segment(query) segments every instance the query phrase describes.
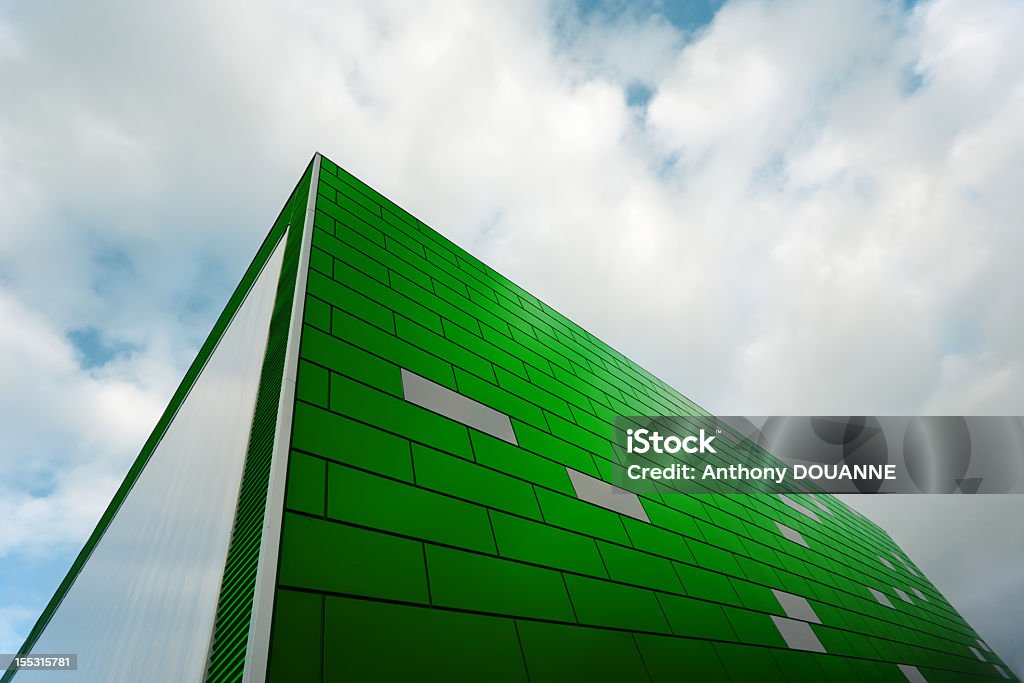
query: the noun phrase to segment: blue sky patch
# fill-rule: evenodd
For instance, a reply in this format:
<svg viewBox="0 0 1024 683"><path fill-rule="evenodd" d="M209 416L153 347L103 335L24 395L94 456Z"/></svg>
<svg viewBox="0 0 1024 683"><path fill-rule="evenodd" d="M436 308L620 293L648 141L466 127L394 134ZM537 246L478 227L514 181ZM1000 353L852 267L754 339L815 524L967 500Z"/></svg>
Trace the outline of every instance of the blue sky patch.
<svg viewBox="0 0 1024 683"><path fill-rule="evenodd" d="M922 88L925 84L923 75L912 66L907 68L903 71L900 86L902 94L908 96L913 94Z"/></svg>
<svg viewBox="0 0 1024 683"><path fill-rule="evenodd" d="M653 96L654 90L646 84L638 82L631 82L626 87L625 92L627 105L631 107L644 107L649 103Z"/></svg>
<svg viewBox="0 0 1024 683"><path fill-rule="evenodd" d="M575 0L574 5L581 19L585 21L598 17L613 22L625 14L641 17L651 15L660 15L675 27L686 32L697 30L710 23L718 9L724 4L724 0L640 0L632 2L625 0Z"/></svg>
<svg viewBox="0 0 1024 683"><path fill-rule="evenodd" d="M119 355L127 353L135 349L134 345L124 342L112 342L103 338L101 334L95 327L87 326L69 331L66 336L80 356L83 368L90 369L103 366Z"/></svg>

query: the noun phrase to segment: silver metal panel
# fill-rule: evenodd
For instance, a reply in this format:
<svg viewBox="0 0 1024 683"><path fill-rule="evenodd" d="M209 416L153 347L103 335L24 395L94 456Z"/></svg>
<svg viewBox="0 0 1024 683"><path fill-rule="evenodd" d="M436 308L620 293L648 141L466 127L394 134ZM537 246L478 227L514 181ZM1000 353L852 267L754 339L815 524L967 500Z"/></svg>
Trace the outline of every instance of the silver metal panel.
<svg viewBox="0 0 1024 683"><path fill-rule="evenodd" d="M295 398L295 389L313 230L313 222L322 156L318 153L314 156L307 207L305 214L285 357L276 431L270 471L263 533L255 586L252 620L248 638L243 682L263 682L266 678L270 644L270 634L277 574L286 480Z"/></svg>
<svg viewBox="0 0 1024 683"><path fill-rule="evenodd" d="M994 665L995 668L1001 676L1005 679L1010 679L1009 675L1004 668L999 665Z"/></svg>
<svg viewBox="0 0 1024 683"><path fill-rule="evenodd" d="M585 501L648 523L651 522L638 496L632 493L606 482L567 467L566 470L578 498Z"/></svg>
<svg viewBox="0 0 1024 683"><path fill-rule="evenodd" d="M875 599L882 605L890 608L894 608L888 597L883 593L872 588L868 588L868 589Z"/></svg>
<svg viewBox="0 0 1024 683"><path fill-rule="evenodd" d="M827 652L807 622L772 615L772 619L784 640L791 649L822 653Z"/></svg>
<svg viewBox="0 0 1024 683"><path fill-rule="evenodd" d="M901 589L894 586L894 590L899 598L908 603L913 604L911 599L908 594Z"/></svg>
<svg viewBox="0 0 1024 683"><path fill-rule="evenodd" d="M895 569L891 562L887 559L885 557L879 556L880 561L889 571L894 571Z"/></svg>
<svg viewBox="0 0 1024 683"><path fill-rule="evenodd" d="M237 502L283 252L283 242L278 245L243 301L112 521L32 649L37 653L77 653L78 673L54 672L21 673L17 679L68 681L149 681L158 682L201 681L206 670L209 645Z"/></svg>
<svg viewBox="0 0 1024 683"><path fill-rule="evenodd" d="M791 528L776 521L776 525L782 535L786 538L805 547L809 547L806 541L800 533L794 529Z"/></svg>
<svg viewBox="0 0 1024 683"><path fill-rule="evenodd" d="M831 515L832 511L818 499L816 495L812 494L808 494L803 497L809 500L817 507L822 511L826 513Z"/></svg>
<svg viewBox="0 0 1024 683"><path fill-rule="evenodd" d="M786 614L788 618L821 624L822 623L805 597L777 590L772 588L773 593Z"/></svg>
<svg viewBox="0 0 1024 683"><path fill-rule="evenodd" d="M518 443L510 419L507 415L403 368L401 372L404 397L407 401L518 446Z"/></svg>
<svg viewBox="0 0 1024 683"><path fill-rule="evenodd" d="M974 656L981 661L987 661L978 649L972 646L968 646Z"/></svg>
<svg viewBox="0 0 1024 683"><path fill-rule="evenodd" d="M916 587L912 587L912 590L918 598L922 600L927 602L928 600L927 596L921 591Z"/></svg>
<svg viewBox="0 0 1024 683"><path fill-rule="evenodd" d="M820 523L820 519L814 512L784 495L780 494L779 499L786 505L792 509Z"/></svg>
<svg viewBox="0 0 1024 683"><path fill-rule="evenodd" d="M915 666L903 664L899 664L898 667L910 683L928 683L927 680Z"/></svg>
<svg viewBox="0 0 1024 683"><path fill-rule="evenodd" d="M901 562L908 572L915 576L919 576L919 572L915 569L911 563L901 556L894 553L894 557L895 557Z"/></svg>

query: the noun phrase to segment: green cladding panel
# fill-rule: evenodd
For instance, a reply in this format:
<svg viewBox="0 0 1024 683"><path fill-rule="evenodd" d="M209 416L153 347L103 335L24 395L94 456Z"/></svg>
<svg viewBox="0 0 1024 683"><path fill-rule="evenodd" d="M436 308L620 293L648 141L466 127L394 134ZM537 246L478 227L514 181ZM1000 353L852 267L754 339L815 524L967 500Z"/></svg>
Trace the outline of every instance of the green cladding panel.
<svg viewBox="0 0 1024 683"><path fill-rule="evenodd" d="M209 380L208 362L272 253L280 267L259 368L250 420L239 429L238 484L224 492L229 522L211 529L224 539L225 550L211 563L214 580L196 657L206 681L268 680L278 683L333 681L557 682L570 681L928 681L1018 680L884 531L830 495L686 495L659 481L614 490L618 465L612 445L613 420L622 415L707 415L691 401L326 159L315 157L109 508L21 650L33 654L73 605L81 608L82 577L104 578L103 541L118 525L131 527L132 496L159 458L159 447L194 388ZM9 671L6 680L134 680L128 677ZM145 680L179 680L170 668L152 667ZM148 632L135 629L123 644L141 647ZM112 595L122 588L114 580L99 583ZM154 582L171 568L157 567L146 577Z"/></svg>
<svg viewBox="0 0 1024 683"><path fill-rule="evenodd" d="M1008 669L883 531L831 496L802 496L798 501L772 496L682 495L659 485L635 489L632 511L581 493L611 480L615 463L609 435L615 415L701 415L694 403L324 158L316 193L268 672L271 681L721 681L1006 680Z"/></svg>

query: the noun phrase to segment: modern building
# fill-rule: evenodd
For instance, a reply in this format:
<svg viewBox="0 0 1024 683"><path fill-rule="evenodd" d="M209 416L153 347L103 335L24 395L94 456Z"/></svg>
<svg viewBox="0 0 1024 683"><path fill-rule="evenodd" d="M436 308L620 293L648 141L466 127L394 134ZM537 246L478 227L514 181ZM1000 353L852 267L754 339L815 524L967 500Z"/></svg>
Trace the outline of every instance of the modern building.
<svg viewBox="0 0 1024 683"><path fill-rule="evenodd" d="M24 645L23 654L75 653L76 671L10 671L3 681L471 681L475 682L652 681L923 681L1016 680L1003 663L883 530L829 495L684 495L662 481L626 491L611 484L617 463L610 426L621 415L703 415L695 404L320 155L308 167L112 502Z"/></svg>

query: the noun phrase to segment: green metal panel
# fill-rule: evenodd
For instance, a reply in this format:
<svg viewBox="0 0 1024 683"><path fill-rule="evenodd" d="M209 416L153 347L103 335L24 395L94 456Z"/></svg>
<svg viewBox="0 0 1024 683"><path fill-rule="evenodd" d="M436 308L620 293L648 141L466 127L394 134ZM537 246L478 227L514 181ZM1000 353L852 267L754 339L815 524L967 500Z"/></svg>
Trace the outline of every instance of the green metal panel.
<svg viewBox="0 0 1024 683"><path fill-rule="evenodd" d="M95 531L21 650L28 652L129 491L265 260L291 224L211 647L209 681L241 680L252 621L254 589L265 515L282 515L268 678L274 681L358 680L587 681L906 680L898 665L913 665L930 681L1002 680L994 653L973 654L978 635L916 568L883 566L878 556L908 559L882 530L829 495L806 502L817 521L770 496L682 495L663 482L632 486L645 515L628 516L577 497L567 468L610 482L617 463L610 443L615 415L650 414L704 415L697 405L324 158L315 189L308 169ZM405 400L402 369L508 416L517 444ZM265 510L288 335L298 340L298 364L283 510ZM808 626L825 652L792 649L774 620L787 614L775 590L803 597L819 622ZM315 207L301 330L289 330L308 190L314 193ZM785 537L777 522L802 535L807 547ZM892 607L881 605L871 591L884 593ZM895 587L912 596L911 603L898 598Z"/></svg>
<svg viewBox="0 0 1024 683"><path fill-rule="evenodd" d="M577 499L565 467L610 481L614 465L610 427L616 414L704 414L694 403L324 158L316 198L314 229L269 671L273 681L310 680L587 680L903 680L898 664L915 665L928 680L1001 679L991 652L980 662L969 649L978 636L922 574L884 568L877 556L903 555L883 531L830 496L820 496L816 522L771 496L682 495L661 484L635 488L650 523ZM517 446L403 399L402 368L510 416ZM825 653L790 649L773 620L785 614L772 589L804 596L822 624L810 624ZM892 588L919 589L928 599L906 603ZM775 521L801 533L809 548L785 539ZM880 606L868 588L886 592L894 607Z"/></svg>

